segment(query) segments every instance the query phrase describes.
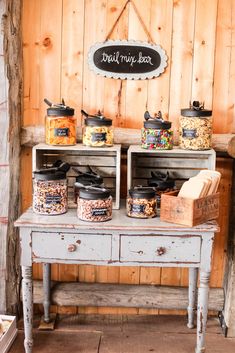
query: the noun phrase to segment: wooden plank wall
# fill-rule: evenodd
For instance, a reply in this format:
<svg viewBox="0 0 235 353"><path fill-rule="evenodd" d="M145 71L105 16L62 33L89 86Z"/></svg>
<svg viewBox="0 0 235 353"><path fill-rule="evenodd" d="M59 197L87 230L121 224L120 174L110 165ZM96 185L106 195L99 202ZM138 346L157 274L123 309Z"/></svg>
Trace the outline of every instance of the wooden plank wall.
<svg viewBox="0 0 235 353"><path fill-rule="evenodd" d="M235 133L234 85L235 77L235 0L133 0L155 42L159 44L166 50L168 57L168 66L164 74L158 78L147 81L122 81L100 77L89 71L87 63L87 54L90 46L96 42L103 42L127 0L23 0L24 87L24 125L43 124L45 113L44 97L57 102L63 96L66 102L76 109L79 126L81 122L80 108L94 114L100 108L106 116L112 117L115 126L137 128L142 126L144 110L148 109L152 114L160 109L173 123L173 127L176 137L180 112L180 108L187 107L191 99L205 100L206 108L213 108L214 133ZM187 271L183 269L115 268L88 266L73 266L53 265L53 279L74 281L122 283L150 283L172 285L187 285ZM221 232L217 235L214 250L211 286L222 286L228 230L228 209L230 202L230 197L232 174L232 160L220 157L217 161L217 168L223 175L220 189L222 205L220 219ZM132 5L128 4L120 20L111 35L111 39L126 39L147 40L147 36L140 23ZM31 204L31 149L23 148L21 161L22 167L21 185L23 210ZM89 308L80 308L78 312L89 313L143 313L143 310L131 309ZM77 308L54 308L56 312L76 312ZM40 278L42 273L40 266L34 266L34 278ZM156 313L150 309L147 313Z"/></svg>

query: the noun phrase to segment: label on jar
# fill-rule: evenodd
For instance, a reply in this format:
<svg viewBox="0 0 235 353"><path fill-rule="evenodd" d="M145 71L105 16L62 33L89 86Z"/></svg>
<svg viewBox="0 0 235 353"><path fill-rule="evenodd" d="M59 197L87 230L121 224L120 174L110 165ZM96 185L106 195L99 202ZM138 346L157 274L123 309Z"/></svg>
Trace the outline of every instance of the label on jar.
<svg viewBox="0 0 235 353"><path fill-rule="evenodd" d="M182 131L182 135L183 137L192 139L197 137L197 130L195 129L184 129L183 127Z"/></svg>
<svg viewBox="0 0 235 353"><path fill-rule="evenodd" d="M69 136L69 128L54 128L54 136L65 137Z"/></svg>
<svg viewBox="0 0 235 353"><path fill-rule="evenodd" d="M156 144L157 140L157 137L155 135L151 135L147 134L146 139L146 143L149 144Z"/></svg>
<svg viewBox="0 0 235 353"><path fill-rule="evenodd" d="M130 208L131 212L136 213L144 213L145 209L145 205L135 204L131 204Z"/></svg>
<svg viewBox="0 0 235 353"><path fill-rule="evenodd" d="M59 194L51 194L47 193L46 195L46 199L45 202L47 205L56 204L60 204L62 199L62 196Z"/></svg>
<svg viewBox="0 0 235 353"><path fill-rule="evenodd" d="M107 216L107 212L109 210L106 208L93 208L91 212L92 216Z"/></svg>
<svg viewBox="0 0 235 353"><path fill-rule="evenodd" d="M93 133L95 132L91 133L91 141L94 142L101 142L99 141L105 142L106 140L106 132L98 133Z"/></svg>

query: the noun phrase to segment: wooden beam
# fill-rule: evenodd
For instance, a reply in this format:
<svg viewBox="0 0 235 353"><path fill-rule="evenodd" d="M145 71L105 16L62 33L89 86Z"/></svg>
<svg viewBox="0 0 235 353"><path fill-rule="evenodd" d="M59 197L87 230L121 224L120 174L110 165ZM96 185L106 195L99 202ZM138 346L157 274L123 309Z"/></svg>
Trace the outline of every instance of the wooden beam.
<svg viewBox="0 0 235 353"><path fill-rule="evenodd" d="M45 143L45 128L42 124L37 126L28 126L22 127L21 132L21 145L24 146L31 147L39 143ZM231 157L235 158L235 134L212 134L212 146L216 152L223 152L228 153ZM140 144L140 129L122 128L114 127L114 143L121 144L125 147L133 144L136 145ZM80 142L82 141L82 128L78 126L77 131L77 141Z"/></svg>
<svg viewBox="0 0 235 353"><path fill-rule="evenodd" d="M0 3L0 19L2 31L0 35L0 119L1 123L0 136L0 198L1 202L0 211L0 294L0 312L17 313L19 301L19 284L20 280L19 257L19 242L18 233L13 224L15 220L19 215L19 189L20 167L20 134L22 111L22 52L21 29L21 20L22 0L2 0Z"/></svg>
<svg viewBox="0 0 235 353"><path fill-rule="evenodd" d="M173 287L150 285L107 284L68 282L54 282L51 291L51 304L62 306L72 306L119 307L152 308L161 309L187 309L188 303L188 287ZM222 288L211 288L209 298L209 310L222 311L224 304L224 294ZM43 292L42 281L34 281L34 303L41 304L43 303Z"/></svg>

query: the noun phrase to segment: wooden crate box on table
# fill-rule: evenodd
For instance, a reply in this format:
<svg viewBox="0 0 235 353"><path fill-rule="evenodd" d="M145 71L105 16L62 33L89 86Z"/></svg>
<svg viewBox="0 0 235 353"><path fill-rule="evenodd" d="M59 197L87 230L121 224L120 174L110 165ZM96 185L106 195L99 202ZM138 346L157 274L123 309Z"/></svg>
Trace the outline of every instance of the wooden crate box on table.
<svg viewBox="0 0 235 353"><path fill-rule="evenodd" d="M120 205L120 179L121 145L115 145L111 147L104 147L100 148L88 147L81 144L78 144L74 146L51 146L44 144L39 144L33 147L32 160L33 158L32 167L33 172L38 169L51 167L56 160L61 160L68 163L73 167L77 168L81 171L86 171L88 166L90 166L94 172L98 173L103 178L105 187L110 188L113 199L113 209L119 209ZM68 182L68 188L69 208L75 208L76 206L74 202L74 190L73 186L75 181L76 173L71 167L67 174Z"/></svg>
<svg viewBox="0 0 235 353"><path fill-rule="evenodd" d="M128 166L127 185L129 189L135 186L140 185L147 186L147 181L151 176L151 171L158 171L164 173L169 172L169 176L175 180L177 188L181 187L182 183L192 177L198 174L199 171L203 169L208 169L215 170L216 154L213 149L204 151L193 151L180 149L175 147L171 150L147 150L135 145L131 145L128 150L128 160L127 162Z"/></svg>

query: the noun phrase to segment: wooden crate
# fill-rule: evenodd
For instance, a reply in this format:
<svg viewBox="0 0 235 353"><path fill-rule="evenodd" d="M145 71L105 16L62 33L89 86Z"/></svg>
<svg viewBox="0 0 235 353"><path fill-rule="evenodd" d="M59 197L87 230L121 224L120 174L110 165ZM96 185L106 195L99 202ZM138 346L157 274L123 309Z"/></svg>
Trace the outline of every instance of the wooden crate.
<svg viewBox="0 0 235 353"><path fill-rule="evenodd" d="M175 148L172 150L147 150L143 149L139 146L131 145L128 150L128 168L127 185L128 189L135 186L140 185L147 186L147 181L151 176L151 171L159 171L165 173L168 171L171 178L175 179L177 188L180 188L184 181L196 175L202 169L208 169L215 170L216 154L214 150L200 151L192 151Z"/></svg>
<svg viewBox="0 0 235 353"><path fill-rule="evenodd" d="M34 171L41 168L51 167L54 162L59 159L64 162L68 162L72 166L77 167L82 171L86 171L89 165L93 170L103 177L104 183L105 186L110 189L113 197L113 209L119 209L120 205L120 176L121 154L121 145L115 145L112 147L105 147L99 148L91 147L87 147L81 144L78 144L74 146L51 146L44 144L39 144L33 147L32 162L32 170ZM74 192L73 187L75 180L76 173L71 168L67 174L68 184L69 208L75 208L76 206L74 202Z"/></svg>
<svg viewBox="0 0 235 353"><path fill-rule="evenodd" d="M5 321L3 320L11 321L10 327L8 329L0 339L0 352L3 353L7 353L9 350L17 334L16 321L16 317L14 316L4 315L0 315L2 320Z"/></svg>
<svg viewBox="0 0 235 353"><path fill-rule="evenodd" d="M197 199L192 199L180 197L177 197L178 191L162 194L161 199L160 216L160 220L188 226L195 226L217 218L219 217L219 193L211 195Z"/></svg>

